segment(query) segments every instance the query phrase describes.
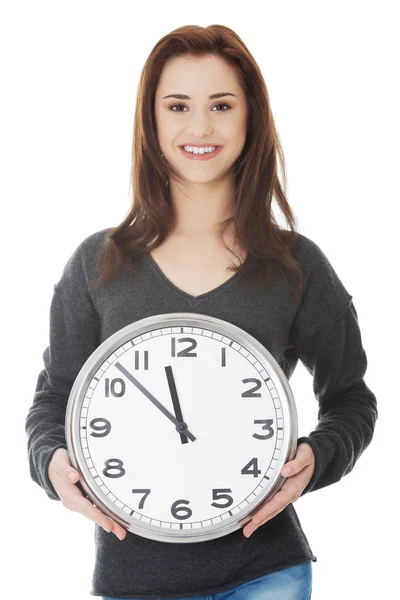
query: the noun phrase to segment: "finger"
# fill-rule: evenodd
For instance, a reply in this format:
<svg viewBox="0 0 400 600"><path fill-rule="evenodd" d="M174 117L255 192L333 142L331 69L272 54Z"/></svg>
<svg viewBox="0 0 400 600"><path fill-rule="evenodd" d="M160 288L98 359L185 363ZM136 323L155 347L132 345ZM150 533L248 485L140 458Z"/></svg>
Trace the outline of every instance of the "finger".
<svg viewBox="0 0 400 600"><path fill-rule="evenodd" d="M313 467L307 466L298 473L293 475L289 480L288 478L280 491L276 494L266 506L261 507L261 510L253 516L252 522L259 523L261 519L259 515L263 518L274 511L280 505L276 506L274 500L278 495L282 510L290 503L297 501L311 478L310 471Z"/></svg>
<svg viewBox="0 0 400 600"><path fill-rule="evenodd" d="M285 477L290 477L302 470L307 464L305 457L298 456L290 461L286 463L281 470L281 474Z"/></svg>
<svg viewBox="0 0 400 600"><path fill-rule="evenodd" d="M81 495L76 501L76 510L88 518L96 522L108 532L112 532L116 534L119 539L124 539L126 536L126 530L96 507L92 502Z"/></svg>
<svg viewBox="0 0 400 600"><path fill-rule="evenodd" d="M274 511L274 512L270 514L257 525L257 527L261 526L262 525L266 522L267 522L273 518L283 510L285 509L287 505L284 506L279 508Z"/></svg>
<svg viewBox="0 0 400 600"><path fill-rule="evenodd" d="M69 455L66 449L62 448L56 451L53 456L49 466L49 472L54 480L54 486L64 506L69 509L81 513L95 521L107 531L115 533L122 541L126 536L126 530L113 520L107 516L95 506L91 501L86 499L75 484L80 480L80 474L70 463ZM93 508L96 513L87 513L88 507ZM75 507L78 502L78 508Z"/></svg>
<svg viewBox="0 0 400 600"><path fill-rule="evenodd" d="M304 477L303 479L301 473L290 479L287 479L280 490L268 501L263 504L260 508L253 516L251 522L253 524L259 524L262 520L276 511L283 510L288 504L297 500L305 486L303 483L304 478L309 480L309 478L306 470L304 470Z"/></svg>
<svg viewBox="0 0 400 600"><path fill-rule="evenodd" d="M80 479L80 474L78 470L73 467L70 463L69 455L66 449L60 447L54 454L51 461L49 466L51 470L61 476L64 480L70 483L75 483Z"/></svg>
<svg viewBox="0 0 400 600"><path fill-rule="evenodd" d="M288 490L292 491L293 499L296 500L300 495L303 490L309 482L314 471L314 465L308 463L306 466L300 469L297 473L293 472L289 479L287 477L282 489Z"/></svg>
<svg viewBox="0 0 400 600"><path fill-rule="evenodd" d="M248 537L258 528L273 518L278 514L284 510L290 503L289 501L287 504L278 506L274 511L270 512L263 517L256 523L252 520L243 530L244 536Z"/></svg>
<svg viewBox="0 0 400 600"><path fill-rule="evenodd" d="M291 503L295 501L299 498L301 492L305 487L302 482L305 479L299 474L292 479L288 479L280 490L275 494L271 500L267 501L253 517L250 523L248 523L244 529L244 535L248 536L255 531L258 527L274 517ZM304 472L308 471L304 468ZM309 476L305 474L306 478Z"/></svg>
<svg viewBox="0 0 400 600"><path fill-rule="evenodd" d="M306 443L302 443L297 447L296 456L292 460L286 463L282 466L281 473L284 477L288 477L292 475L297 473L310 464L310 446ZM286 470L289 469L289 471Z"/></svg>
<svg viewBox="0 0 400 600"><path fill-rule="evenodd" d="M260 510L253 516L252 521L253 524L257 524L266 517L272 513L277 510L282 510L286 505L292 501L296 490L297 490L297 486L295 486L289 481L282 487L280 491L275 494L273 498L260 508Z"/></svg>
<svg viewBox="0 0 400 600"><path fill-rule="evenodd" d="M287 506L280 506L280 507L262 519L256 524L253 523L253 521L246 526L243 530L244 536L248 537L257 529L264 524L273 518L283 510Z"/></svg>
<svg viewBox="0 0 400 600"><path fill-rule="evenodd" d="M58 487L59 491L59 495L63 505L70 510L80 513L89 518L97 523L108 533L113 532L121 540L125 538L127 531L112 519L106 515L92 503L92 501L85 498L82 493L76 485L63 480L61 476L56 473L56 477L60 479Z"/></svg>

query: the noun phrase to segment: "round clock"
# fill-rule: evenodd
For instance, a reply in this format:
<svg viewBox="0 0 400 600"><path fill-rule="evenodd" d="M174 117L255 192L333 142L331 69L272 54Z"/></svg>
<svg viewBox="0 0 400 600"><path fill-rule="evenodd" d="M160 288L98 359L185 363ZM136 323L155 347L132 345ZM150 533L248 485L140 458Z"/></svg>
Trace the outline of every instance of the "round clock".
<svg viewBox="0 0 400 600"><path fill-rule="evenodd" d="M156 315L133 322L112 335L96 348L79 371L69 396L66 414L66 441L71 463L81 474L80 487L92 503L130 532L158 541L182 543L201 542L226 535L245 525L256 511L259 504L272 497L282 486L285 480L280 471L284 463L294 458L297 444L297 414L294 400L287 378L277 362L264 346L244 330L224 320L197 313L177 312Z"/></svg>

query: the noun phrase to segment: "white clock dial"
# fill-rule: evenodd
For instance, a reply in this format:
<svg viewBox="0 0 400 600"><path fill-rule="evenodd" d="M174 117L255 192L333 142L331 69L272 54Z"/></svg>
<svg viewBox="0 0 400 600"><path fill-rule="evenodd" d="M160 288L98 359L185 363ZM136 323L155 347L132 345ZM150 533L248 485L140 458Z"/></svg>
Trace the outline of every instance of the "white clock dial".
<svg viewBox="0 0 400 600"><path fill-rule="evenodd" d="M221 333L210 327L177 326L163 327L154 326L143 333L132 336L103 356L82 390L80 406L76 416L81 464L109 508L124 515L127 522L140 526L149 525L162 535L177 532L203 533L208 529L239 518L263 498L280 476L279 471L288 456L288 433L293 427L293 418L288 411L287 392L273 368L257 350L237 341L237 336Z"/></svg>

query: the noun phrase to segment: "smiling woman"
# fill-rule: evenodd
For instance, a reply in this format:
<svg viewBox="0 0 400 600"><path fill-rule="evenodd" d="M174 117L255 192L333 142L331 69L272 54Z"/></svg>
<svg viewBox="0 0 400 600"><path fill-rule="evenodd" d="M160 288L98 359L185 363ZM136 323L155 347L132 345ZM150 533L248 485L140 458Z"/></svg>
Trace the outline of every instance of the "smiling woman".
<svg viewBox="0 0 400 600"><path fill-rule="evenodd" d="M376 398L364 381L367 362L353 299L319 245L295 230L295 218L286 199L284 162L264 80L254 59L235 31L221 25L181 27L164 36L153 48L142 71L136 106L132 152L133 199L129 213L120 225L92 233L75 249L56 284L50 310L50 342L43 354L44 363L26 422L31 477L55 500L95 521L96 548L92 595L110 598L139 598L239 600L276 598L307 600L311 597L312 563L316 561L293 504L299 497L335 483L350 471L372 438L377 414ZM300 358L313 378L313 388L318 404L318 424L307 437L294 438L293 456L277 459L285 441L284 416L269 374L225 334L213 339L225 345L218 354L194 352L192 335L200 333L211 340L210 327L170 326L173 342L158 364L154 352L140 356L140 344L129 345L134 361L100 386L100 368L76 428L85 449L85 459L105 499L151 528L203 533L213 524L235 517L240 509L249 505L256 486L264 487L271 476L286 478L280 490L232 533L197 543L171 543L145 537L125 528L82 494L83 471L71 464L66 445L65 418L69 396L83 366L105 340L128 325L155 315L188 312L209 316L242 328L268 350L289 380ZM137 420L128 417L128 450L121 444L113 413L137 397L123 396L128 369L147 371L149 390L158 385L161 406L173 417L166 389L165 372L181 389L183 379L171 374L178 361L188 383L188 394L180 394L179 411L191 415L184 429L197 432L191 444L179 442L173 449L170 472L161 459L167 457L167 433L155 433L155 413L146 419L139 453L132 450ZM236 351L261 377L247 377L231 363L226 385L219 385L211 369L223 374ZM210 421L218 424L221 436L209 454L205 451ZM249 453L229 424L228 414L234 415L239 429L255 447ZM279 227L272 209L274 199L289 225L289 230ZM195 359L209 370L202 376L192 375L187 364ZM206 482L191 453L196 448L212 481ZM108 477L123 482L127 496L107 488ZM163 514L146 512L155 497L163 500ZM95 389L105 408L90 415ZM242 498L234 478L250 486L249 494ZM222 498L233 505L223 514L216 511ZM165 341L160 330L151 330L148 337ZM231 469L228 456L244 453ZM223 406L222 399L229 405L218 420L216 408ZM109 453L100 445L103 438L111 444ZM199 507L200 497L205 508L203 519ZM180 341L193 345L179 350ZM243 407L255 411L249 419ZM153 474L165 476L160 485ZM243 383L257 386L243 391ZM178 491L170 486L176 476ZM278 177L279 160L283 181ZM223 436L230 438L232 451Z"/></svg>
<svg viewBox="0 0 400 600"><path fill-rule="evenodd" d="M302 271L291 251L296 242L295 217L286 199L285 163L274 121L265 82L253 57L235 32L221 24L207 27L183 26L166 35L155 46L142 69L135 115L131 173L133 200L129 213L121 224L113 228L103 245L98 286L111 281L124 262L131 270L144 254L150 253L169 279L182 289L204 292L225 281L234 273L240 272L250 288L266 287L283 270L298 280L294 293L301 294ZM288 224L288 229L280 228L271 208L272 196ZM197 272L197 283L193 283L193 272Z"/></svg>

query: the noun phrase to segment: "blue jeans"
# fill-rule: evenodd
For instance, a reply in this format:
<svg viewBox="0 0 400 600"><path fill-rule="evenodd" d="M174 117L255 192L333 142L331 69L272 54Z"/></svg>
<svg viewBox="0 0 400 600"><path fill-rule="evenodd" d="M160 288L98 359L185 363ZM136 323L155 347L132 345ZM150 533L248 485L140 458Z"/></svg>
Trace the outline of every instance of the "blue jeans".
<svg viewBox="0 0 400 600"><path fill-rule="evenodd" d="M190 597L185 599L186 600L231 600L310 600L312 589L312 560L300 564L268 574L244 583L229 590L212 595ZM103 597L103 600L121 600L116 598ZM133 598L130 600L144 600L139 598ZM167 600L183 600L179 599L170 598Z"/></svg>

